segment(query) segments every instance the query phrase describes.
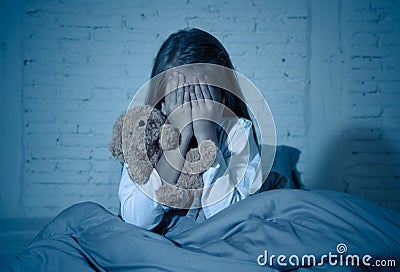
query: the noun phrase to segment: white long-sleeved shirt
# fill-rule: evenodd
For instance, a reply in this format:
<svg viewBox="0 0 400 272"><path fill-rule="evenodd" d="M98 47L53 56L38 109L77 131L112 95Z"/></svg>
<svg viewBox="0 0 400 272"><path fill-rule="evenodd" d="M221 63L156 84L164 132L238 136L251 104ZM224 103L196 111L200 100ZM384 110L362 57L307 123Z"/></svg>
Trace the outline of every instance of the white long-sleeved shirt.
<svg viewBox="0 0 400 272"><path fill-rule="evenodd" d="M256 180L261 179L261 174L257 172L260 156L253 134L251 121L244 118L225 118L219 123L218 133L219 137L218 142L218 149L216 158L213 164L208 170L203 173L204 190L201 197L201 201L194 201L200 204L206 218L207 219L232 204L249 196L249 190L251 186ZM144 228L150 230L159 224L163 217L164 213L170 209L170 208L160 204L156 201L155 192L162 185L160 176L154 168L147 183L143 185L139 185L132 181L128 174L125 163L124 163L118 194L121 206L121 215L124 221ZM225 130L226 134L222 132Z"/></svg>

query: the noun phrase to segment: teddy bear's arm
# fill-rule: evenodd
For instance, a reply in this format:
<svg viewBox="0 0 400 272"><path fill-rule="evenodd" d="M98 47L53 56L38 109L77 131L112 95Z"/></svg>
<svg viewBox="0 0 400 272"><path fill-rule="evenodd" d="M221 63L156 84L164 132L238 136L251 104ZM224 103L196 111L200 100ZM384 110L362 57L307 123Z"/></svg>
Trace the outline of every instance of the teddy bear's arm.
<svg viewBox="0 0 400 272"><path fill-rule="evenodd" d="M163 124L161 128L161 133L159 142L163 150L170 150L175 149L178 147L179 143L179 131L170 124Z"/></svg>

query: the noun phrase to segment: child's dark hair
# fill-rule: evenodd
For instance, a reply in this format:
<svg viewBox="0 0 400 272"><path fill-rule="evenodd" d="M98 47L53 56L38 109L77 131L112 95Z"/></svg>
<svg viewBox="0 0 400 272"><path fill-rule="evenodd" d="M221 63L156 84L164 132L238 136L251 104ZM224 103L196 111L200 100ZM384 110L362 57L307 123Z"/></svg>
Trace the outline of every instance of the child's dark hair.
<svg viewBox="0 0 400 272"><path fill-rule="evenodd" d="M167 70L181 65L199 63L207 63L220 65L234 70L234 67L226 50L222 44L212 35L202 30L195 28L186 28L172 34L164 41L155 58L151 76L153 78L159 74ZM225 101L225 106L234 112L236 116L245 118L249 120L254 120L250 115L237 81L235 79L236 91L233 93L228 91L224 91ZM152 104L154 94L148 93L145 103ZM156 103L155 107L161 109L160 103ZM254 127L253 129L254 136L257 143L257 136L256 138Z"/></svg>

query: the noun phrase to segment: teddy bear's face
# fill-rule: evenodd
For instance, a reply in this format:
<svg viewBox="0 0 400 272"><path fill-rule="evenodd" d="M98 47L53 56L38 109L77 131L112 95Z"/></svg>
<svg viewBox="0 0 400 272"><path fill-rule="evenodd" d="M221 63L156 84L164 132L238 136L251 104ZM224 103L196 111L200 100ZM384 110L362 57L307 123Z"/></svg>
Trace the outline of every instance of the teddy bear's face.
<svg viewBox="0 0 400 272"><path fill-rule="evenodd" d="M158 141L160 137L161 130L161 126L165 123L165 119L161 113L159 111L153 110L148 117L147 121L146 118L142 120L142 118L139 122L138 125L140 129L145 129L144 134L147 141L152 143L157 144L156 141Z"/></svg>
<svg viewBox="0 0 400 272"><path fill-rule="evenodd" d="M146 109L140 112L139 112L135 109L134 108L132 112L125 117L124 124L129 126L132 130L130 133L133 135L134 134L139 135L145 135L145 131L149 129L147 129L148 124L152 123L155 116L151 113L149 109L145 108Z"/></svg>
<svg viewBox="0 0 400 272"><path fill-rule="evenodd" d="M145 137L147 142L153 142L159 139L160 135L160 129L165 120L164 116L158 111L149 106L142 106L144 107L130 109L126 114L124 120L124 130L129 132L124 134L133 140L144 139Z"/></svg>
<svg viewBox="0 0 400 272"><path fill-rule="evenodd" d="M160 130L165 121L165 119L161 113L149 105L129 109L125 114L122 131L122 149L125 161L128 165L128 172L133 180L139 184L144 183L147 181L145 176L138 172L148 173L157 162L161 153L158 141L160 136ZM135 168L135 164L137 166L140 160L142 170L140 171Z"/></svg>

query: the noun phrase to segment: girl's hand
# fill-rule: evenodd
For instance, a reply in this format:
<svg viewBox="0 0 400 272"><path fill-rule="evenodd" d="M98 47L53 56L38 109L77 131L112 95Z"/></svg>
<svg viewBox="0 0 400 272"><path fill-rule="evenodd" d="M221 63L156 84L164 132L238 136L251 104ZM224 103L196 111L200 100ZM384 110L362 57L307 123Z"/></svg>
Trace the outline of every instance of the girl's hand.
<svg viewBox="0 0 400 272"><path fill-rule="evenodd" d="M207 77L201 77L201 82L197 76L195 79L194 77L194 82L204 83L202 84L196 84L190 88L190 96L192 108L193 128L194 134L196 138L198 143L202 142L204 140L209 139L217 142L216 130L217 126L221 119L224 108L224 98L221 99L221 92L217 88L203 84L207 81Z"/></svg>
<svg viewBox="0 0 400 272"><path fill-rule="evenodd" d="M190 139L193 135L192 117L192 113L190 101L189 86L185 82L185 77L182 73L174 72L173 75L168 78L167 87L167 91L171 91L165 96L165 111L169 122L180 131L182 137Z"/></svg>
<svg viewBox="0 0 400 272"><path fill-rule="evenodd" d="M163 106L168 121L175 127L180 130L181 138L180 144L178 148L173 150L164 150L160 158L155 167L161 178L162 182L167 182L171 184L175 184L181 174L181 171L185 161L184 156L187 152L191 137L193 136L192 118L191 111L189 89L188 85L183 86L185 82L185 78L183 74L176 72L167 80L167 91L169 92L165 97Z"/></svg>

